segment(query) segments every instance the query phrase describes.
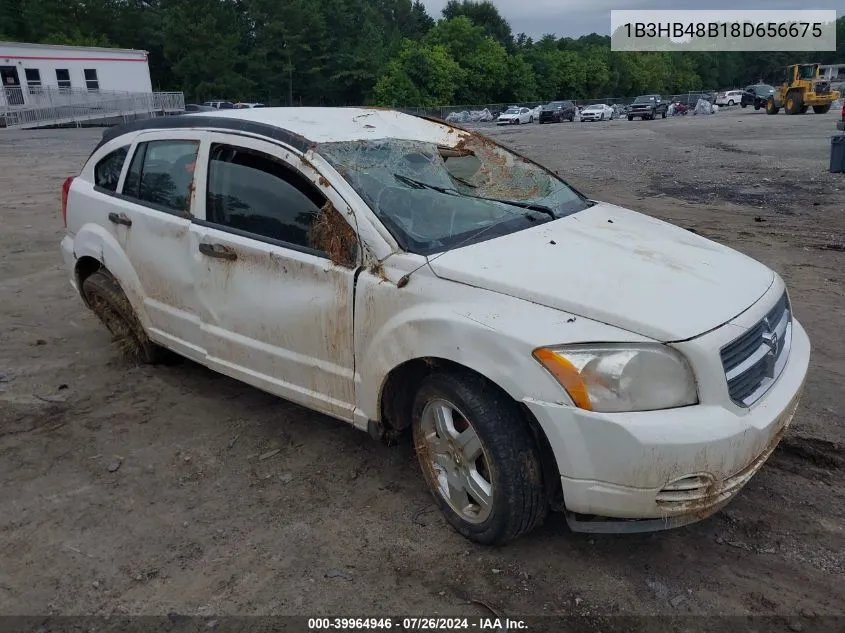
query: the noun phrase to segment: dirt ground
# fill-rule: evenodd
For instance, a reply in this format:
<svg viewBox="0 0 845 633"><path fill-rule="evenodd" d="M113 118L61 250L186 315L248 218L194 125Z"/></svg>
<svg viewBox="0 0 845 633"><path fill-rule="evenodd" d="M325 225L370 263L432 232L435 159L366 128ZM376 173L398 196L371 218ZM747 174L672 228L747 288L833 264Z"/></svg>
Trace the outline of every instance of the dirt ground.
<svg viewBox="0 0 845 633"><path fill-rule="evenodd" d="M100 130L0 131L0 187L3 217L0 252L0 614L270 614L333 615L442 614L490 615L474 598L510 616L536 614L782 614L811 623L814 615L842 615L845 600L845 483L843 383L845 371L845 175L826 172L835 116L772 117L739 108L716 115L649 121L521 126L490 131L512 146L547 164L589 195L667 219L750 254L776 269L790 286L796 314L808 331L815 349L804 397L790 432L769 462L724 511L694 526L647 535L591 536L570 533L562 516L552 516L542 528L503 549L470 544L448 527L428 497L409 445L387 448L360 432L187 362L173 367L136 367L121 358L105 331L72 292L59 256L61 180L78 170L101 135Z"/></svg>

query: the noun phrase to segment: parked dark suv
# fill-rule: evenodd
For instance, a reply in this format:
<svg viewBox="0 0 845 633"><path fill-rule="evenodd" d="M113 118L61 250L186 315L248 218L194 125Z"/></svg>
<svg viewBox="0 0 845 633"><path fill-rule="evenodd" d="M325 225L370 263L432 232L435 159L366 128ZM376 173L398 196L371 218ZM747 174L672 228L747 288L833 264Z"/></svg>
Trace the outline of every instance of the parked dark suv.
<svg viewBox="0 0 845 633"><path fill-rule="evenodd" d="M576 112L576 105L571 101L553 101L543 106L539 118L539 123L560 122L567 120L573 122Z"/></svg>
<svg viewBox="0 0 845 633"><path fill-rule="evenodd" d="M668 103L660 95L652 94L638 96L631 105L628 110L627 117L630 122L637 117L643 120L654 120L659 114L665 119L667 115Z"/></svg>
<svg viewBox="0 0 845 633"><path fill-rule="evenodd" d="M747 86L743 91L741 99L741 106L745 108L752 104L756 110L766 107L766 103L769 97L774 94L775 90L773 86L766 84L757 84Z"/></svg>

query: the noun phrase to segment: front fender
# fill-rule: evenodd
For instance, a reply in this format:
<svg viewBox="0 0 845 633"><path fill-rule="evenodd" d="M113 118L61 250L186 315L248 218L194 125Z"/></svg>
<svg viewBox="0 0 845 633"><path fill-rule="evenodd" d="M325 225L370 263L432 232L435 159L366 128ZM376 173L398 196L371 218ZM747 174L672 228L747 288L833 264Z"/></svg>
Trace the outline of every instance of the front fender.
<svg viewBox="0 0 845 633"><path fill-rule="evenodd" d="M77 260L83 257L92 257L101 263L118 282L127 297L143 327L147 329L149 325L149 318L144 307L144 294L138 277L119 241L107 230L101 226L93 223L87 223L74 235L74 254Z"/></svg>
<svg viewBox="0 0 845 633"><path fill-rule="evenodd" d="M508 296L427 275L423 268L402 290L364 271L359 277L355 305L356 399L360 415L372 420L381 419L380 398L388 373L410 360L433 358L448 360L470 369L492 381L518 402L533 399L565 405L573 404L558 382L533 358L532 351L542 345L607 340L641 342L648 339L610 326Z"/></svg>

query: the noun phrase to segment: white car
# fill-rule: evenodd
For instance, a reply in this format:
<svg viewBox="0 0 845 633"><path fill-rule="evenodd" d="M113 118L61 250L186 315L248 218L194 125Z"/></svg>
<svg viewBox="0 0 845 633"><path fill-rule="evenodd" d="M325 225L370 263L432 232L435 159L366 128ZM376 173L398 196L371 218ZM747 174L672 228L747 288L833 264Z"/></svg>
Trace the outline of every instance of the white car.
<svg viewBox="0 0 845 633"><path fill-rule="evenodd" d="M581 112L580 117L582 122L585 121L596 121L611 120L615 118L615 111L611 106L604 104L587 105Z"/></svg>
<svg viewBox="0 0 845 633"><path fill-rule="evenodd" d="M533 123L534 119L533 110L526 107L512 106L501 113L497 119L497 125Z"/></svg>
<svg viewBox="0 0 845 633"><path fill-rule="evenodd" d="M719 106L731 106L741 104L743 92L742 90L731 90L729 91L721 92L717 94L715 104Z"/></svg>
<svg viewBox="0 0 845 633"><path fill-rule="evenodd" d="M543 521L550 508L564 511L573 530L625 532L660 529L704 519L734 497L769 457L791 421L807 374L811 342L795 317L783 279L762 263L683 229L616 205L589 199L549 171L482 136L406 114L378 109L293 107L232 110L138 121L107 130L79 174L63 184L62 208L66 231L60 245L71 283L86 304L139 360L155 363L174 353L390 441L410 430L425 481L449 522L465 537L481 543L501 543L525 533ZM384 473L389 480L407 477L398 471Z"/></svg>
<svg viewBox="0 0 845 633"><path fill-rule="evenodd" d="M234 108L236 109L253 108L266 107L265 104L258 102L240 102L234 104Z"/></svg>

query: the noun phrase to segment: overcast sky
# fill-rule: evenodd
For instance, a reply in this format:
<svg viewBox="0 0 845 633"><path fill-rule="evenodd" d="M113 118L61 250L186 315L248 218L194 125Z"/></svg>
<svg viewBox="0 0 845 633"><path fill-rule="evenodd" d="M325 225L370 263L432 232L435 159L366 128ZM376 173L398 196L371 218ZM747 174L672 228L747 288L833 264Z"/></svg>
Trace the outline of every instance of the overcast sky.
<svg viewBox="0 0 845 633"><path fill-rule="evenodd" d="M789 9L836 9L839 16L845 15L844 0L743 0L739 3L735 0L493 0L502 15L510 24L514 35L523 32L536 39L549 32L562 36L576 37L594 32L609 36L610 24L610 10L633 9ZM447 0L423 0L429 14L439 19Z"/></svg>

